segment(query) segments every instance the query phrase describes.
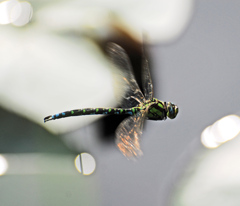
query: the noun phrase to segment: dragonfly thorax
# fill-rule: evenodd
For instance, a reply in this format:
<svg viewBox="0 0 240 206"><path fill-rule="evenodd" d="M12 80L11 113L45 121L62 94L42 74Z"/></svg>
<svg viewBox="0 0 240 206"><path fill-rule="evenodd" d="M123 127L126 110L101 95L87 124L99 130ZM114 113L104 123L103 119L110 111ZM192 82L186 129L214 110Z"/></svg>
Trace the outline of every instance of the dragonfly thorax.
<svg viewBox="0 0 240 206"><path fill-rule="evenodd" d="M148 112L147 117L147 119L154 120L165 120L168 116L168 118L173 119L177 116L178 112L178 107L170 102L167 102L167 103L154 98L153 99L148 101L145 103L145 107L146 107Z"/></svg>
<svg viewBox="0 0 240 206"><path fill-rule="evenodd" d="M154 98L154 99L148 102L146 102L146 105L145 105L147 109L148 113L147 115L147 119L154 120L165 120L167 116L167 113L166 106L165 102L160 101Z"/></svg>

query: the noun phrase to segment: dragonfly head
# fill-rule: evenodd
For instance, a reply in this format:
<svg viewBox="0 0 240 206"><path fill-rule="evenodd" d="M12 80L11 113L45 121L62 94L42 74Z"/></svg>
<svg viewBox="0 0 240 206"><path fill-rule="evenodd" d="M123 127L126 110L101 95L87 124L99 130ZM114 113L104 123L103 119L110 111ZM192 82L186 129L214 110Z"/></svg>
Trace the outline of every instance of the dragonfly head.
<svg viewBox="0 0 240 206"><path fill-rule="evenodd" d="M167 117L171 119L173 119L177 116L178 112L178 108L177 105L172 104L171 102L167 102L166 104L167 110Z"/></svg>

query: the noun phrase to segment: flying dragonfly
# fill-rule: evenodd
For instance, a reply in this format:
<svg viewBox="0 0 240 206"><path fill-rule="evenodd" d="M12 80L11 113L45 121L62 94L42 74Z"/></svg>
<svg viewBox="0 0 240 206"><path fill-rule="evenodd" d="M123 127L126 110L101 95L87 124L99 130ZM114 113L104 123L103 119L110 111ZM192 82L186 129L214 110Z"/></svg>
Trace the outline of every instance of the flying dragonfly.
<svg viewBox="0 0 240 206"><path fill-rule="evenodd" d="M88 108L71 110L45 117L44 122L72 116L93 115L100 114L123 115L130 115L120 123L115 132L116 136L116 145L122 153L125 156L129 159L133 159L142 155L143 154L140 147L139 138L141 136L145 119L154 120L166 120L167 118L174 119L178 113L178 107L174 103L161 101L153 97L153 87L147 58L144 55L142 61L142 77L143 93L140 89L134 76L132 67L128 56L124 49L115 43L108 43L107 48L107 52L111 63L113 63L117 68L121 70L121 77L125 83L126 87L126 90L120 102L121 108Z"/></svg>

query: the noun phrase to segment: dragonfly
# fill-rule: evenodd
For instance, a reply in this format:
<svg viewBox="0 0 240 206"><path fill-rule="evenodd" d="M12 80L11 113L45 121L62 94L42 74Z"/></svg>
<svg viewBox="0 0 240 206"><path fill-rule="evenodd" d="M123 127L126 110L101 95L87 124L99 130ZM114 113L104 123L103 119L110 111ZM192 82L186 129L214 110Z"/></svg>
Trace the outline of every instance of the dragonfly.
<svg viewBox="0 0 240 206"><path fill-rule="evenodd" d="M110 62L121 71L121 77L125 84L125 90L120 103L121 107L117 108L87 108L70 110L45 117L44 122L72 116L95 115L99 114L114 115L129 115L118 126L115 132L115 141L117 146L124 156L125 156L129 159L134 159L141 156L143 153L140 146L140 137L142 134L143 126L145 119L154 120L160 120L173 119L178 115L178 106L170 102L161 101L153 97L153 87L148 60L144 54L142 58L142 92L135 78L129 58L125 50L116 43L111 42L107 44L107 52Z"/></svg>

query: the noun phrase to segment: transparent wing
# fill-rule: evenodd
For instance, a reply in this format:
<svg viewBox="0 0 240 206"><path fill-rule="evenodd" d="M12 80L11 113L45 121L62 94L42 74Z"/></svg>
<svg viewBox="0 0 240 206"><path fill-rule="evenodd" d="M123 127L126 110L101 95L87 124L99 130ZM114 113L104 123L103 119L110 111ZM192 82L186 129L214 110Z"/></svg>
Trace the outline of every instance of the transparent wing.
<svg viewBox="0 0 240 206"><path fill-rule="evenodd" d="M153 98L153 86L151 77L150 72L148 60L145 55L146 54L143 54L142 67L142 76L143 90L146 100L149 100Z"/></svg>
<svg viewBox="0 0 240 206"><path fill-rule="evenodd" d="M117 146L119 149L123 154L125 156L129 159L133 159L142 155L143 154L140 147L139 137L140 137L142 133L143 125L147 111L142 111L133 116L131 116L121 122L116 131L116 142Z"/></svg>
<svg viewBox="0 0 240 206"><path fill-rule="evenodd" d="M145 98L138 85L134 76L132 67L129 60L128 56L123 48L118 45L114 43L108 43L107 47L107 51L110 58L110 61L119 69L120 69L122 79L124 80L125 86L126 88L120 103L122 107L126 107L127 108L135 106L141 102L145 101Z"/></svg>

